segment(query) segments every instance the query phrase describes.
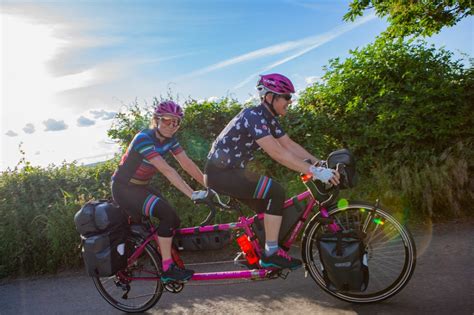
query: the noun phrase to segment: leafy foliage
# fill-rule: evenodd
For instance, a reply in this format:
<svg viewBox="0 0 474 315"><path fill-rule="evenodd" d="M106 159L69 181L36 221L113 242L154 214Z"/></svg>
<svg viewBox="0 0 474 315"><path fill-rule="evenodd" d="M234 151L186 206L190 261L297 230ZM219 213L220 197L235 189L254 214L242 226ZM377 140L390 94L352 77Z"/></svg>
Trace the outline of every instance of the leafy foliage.
<svg viewBox="0 0 474 315"><path fill-rule="evenodd" d="M395 160L399 163L407 163L414 160L425 161L432 155L439 155L446 149L461 140L474 136L473 126L474 116L472 112L473 80L473 70L464 68L461 62L452 60L452 53L442 49L437 50L433 47L428 47L422 42L409 44L402 41L388 42L380 40L364 48L352 51L351 56L343 62L337 58L329 61L322 83L316 83L303 93L300 103L302 110L312 111L317 115L314 134L326 134L330 143L351 148L357 156L367 162L385 164Z"/></svg>
<svg viewBox="0 0 474 315"><path fill-rule="evenodd" d="M147 128L150 122L152 115L152 111L149 109L144 109L140 107L136 101L133 105L129 106L126 111L122 111L116 115L112 127L108 130L107 135L112 139L116 140L121 146L124 151L135 135L137 133L141 130ZM156 98L154 103L156 103Z"/></svg>
<svg viewBox="0 0 474 315"><path fill-rule="evenodd" d="M349 12L344 15L345 20L354 21L358 16L362 16L366 9L374 8L376 13L379 17L383 17L387 16L390 25L384 33L385 37L392 38L414 35L430 36L437 33L445 26L453 26L462 19L473 14L472 9L472 1L468 0L445 1L447 0L413 1L385 0L381 1L367 0L353 0L350 4Z"/></svg>
<svg viewBox="0 0 474 315"><path fill-rule="evenodd" d="M46 168L34 167L28 164L23 167L2 172L0 178L0 214L2 218L0 225L0 277L11 274L27 274L49 272L57 270L60 266L77 266L80 262L79 253L77 249L79 238L74 226L73 217L82 204L91 199L104 198L110 195L109 180L116 163L111 161L92 167L82 167L74 164L52 165Z"/></svg>

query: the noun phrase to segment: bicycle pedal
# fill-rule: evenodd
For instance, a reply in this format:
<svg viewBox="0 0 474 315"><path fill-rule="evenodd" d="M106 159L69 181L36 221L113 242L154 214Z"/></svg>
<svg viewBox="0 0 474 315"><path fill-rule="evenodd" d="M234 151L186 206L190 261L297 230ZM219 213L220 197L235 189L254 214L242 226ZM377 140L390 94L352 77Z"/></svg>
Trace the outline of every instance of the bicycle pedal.
<svg viewBox="0 0 474 315"><path fill-rule="evenodd" d="M282 279L286 280L287 277L290 272L291 271L287 271L285 272L281 271L278 273L278 277L282 278Z"/></svg>
<svg viewBox="0 0 474 315"><path fill-rule="evenodd" d="M167 282L162 281L163 284L166 285L182 285L188 282L188 280L173 280L171 281L165 281Z"/></svg>
<svg viewBox="0 0 474 315"><path fill-rule="evenodd" d="M165 290L171 293L178 293L182 291L184 287L184 285L183 283L179 283L173 282L174 283L168 282L170 283L163 283Z"/></svg>

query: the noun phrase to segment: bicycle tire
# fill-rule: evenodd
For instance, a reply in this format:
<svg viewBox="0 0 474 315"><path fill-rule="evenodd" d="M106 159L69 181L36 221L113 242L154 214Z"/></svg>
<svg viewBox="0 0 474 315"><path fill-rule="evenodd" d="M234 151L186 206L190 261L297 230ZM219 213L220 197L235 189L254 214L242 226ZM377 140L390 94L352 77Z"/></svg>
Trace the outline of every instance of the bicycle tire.
<svg viewBox="0 0 474 315"><path fill-rule="evenodd" d="M152 281L138 280L127 283L120 279L118 273L110 277L92 277L93 281L96 288L100 294L109 304L118 309L125 312L132 313L144 312L156 305L161 297L164 288L161 281ZM144 272L147 275L151 275L151 277L159 277L161 274L161 256L157 253L155 249L151 244L147 244L143 252L134 263L130 265L125 269L120 271L128 275L138 276L138 273ZM132 245L133 251L142 244L143 240L135 236L129 236L127 240ZM143 298L144 301L137 305L125 304L131 300ZM143 295L142 292L145 285L151 285L150 293ZM125 291L123 287L128 285L130 287L127 298L122 298Z"/></svg>
<svg viewBox="0 0 474 315"><path fill-rule="evenodd" d="M379 219L378 223L371 224L373 230L367 230L366 249L368 253L369 281L368 288L362 292L344 292L331 290L327 287L322 274L322 266L319 256L316 238L318 234L323 232L325 226L317 220L320 214L314 216L306 228L302 239L302 256L306 269L317 284L327 293L337 298L348 302L364 304L378 302L391 297L400 292L409 281L414 271L416 263L416 246L410 232L385 210L380 207L376 208L373 213L374 217L368 216L375 207L367 202L353 201L342 207L334 206L328 210L330 217L336 219L337 223L344 226L345 222L349 228L361 228L362 221ZM382 281L381 276L385 271L395 270L395 268L400 269L393 276L384 276L389 284L379 285ZM380 228L377 233L378 228L381 224L391 226L393 230L386 232ZM393 254L397 248L403 253L403 257ZM387 244L391 247L386 249L385 255L382 246ZM377 239L384 242L377 247ZM389 232L392 234L384 235Z"/></svg>

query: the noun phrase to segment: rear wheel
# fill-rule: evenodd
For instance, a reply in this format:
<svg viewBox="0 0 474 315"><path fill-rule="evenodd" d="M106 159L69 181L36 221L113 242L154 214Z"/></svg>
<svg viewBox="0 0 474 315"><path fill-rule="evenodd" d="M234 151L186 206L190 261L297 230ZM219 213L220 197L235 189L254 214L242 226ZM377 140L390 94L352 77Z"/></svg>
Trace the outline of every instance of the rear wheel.
<svg viewBox="0 0 474 315"><path fill-rule="evenodd" d="M151 308L157 303L161 296L163 291L163 286L160 280L154 280L150 278L159 278L161 274L161 258L151 244L147 244L139 258L125 269L110 277L93 277L93 281L98 291L105 300L114 307L125 312L143 312ZM127 239L132 245L132 253L142 244L142 239L132 236ZM138 278L142 278L139 280L129 280L129 278Z"/></svg>
<svg viewBox="0 0 474 315"><path fill-rule="evenodd" d="M408 230L386 211L380 208L373 210L373 206L364 202L351 202L346 206L329 209L329 214L343 230L350 229L364 231L366 235L365 242L368 260L369 280L367 289L362 292L342 291L334 291L327 288L323 275L323 271L317 244L317 236L328 232L327 225L320 223L315 216L305 230L302 245L302 257L313 280L326 292L342 300L355 303L368 303L380 301L397 294L408 282L413 274L416 262L416 250L414 241Z"/></svg>

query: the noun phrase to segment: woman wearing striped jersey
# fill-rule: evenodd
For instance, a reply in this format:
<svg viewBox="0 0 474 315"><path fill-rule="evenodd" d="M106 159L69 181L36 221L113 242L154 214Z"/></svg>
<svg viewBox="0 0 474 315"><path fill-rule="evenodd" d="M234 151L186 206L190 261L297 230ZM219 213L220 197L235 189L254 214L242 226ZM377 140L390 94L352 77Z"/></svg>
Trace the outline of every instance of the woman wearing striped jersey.
<svg viewBox="0 0 474 315"><path fill-rule="evenodd" d="M176 170L165 161L164 157L169 151L184 170L204 187L203 175L198 166L188 157L175 136L184 115L182 108L173 101L163 101L155 109L150 128L143 130L136 134L122 158L118 167L112 177L112 192L114 200L122 207L126 209L132 217L136 218L153 216L159 219L157 234L163 262L163 273L161 278L162 282L175 281L185 281L191 278L194 271L180 268L174 264L171 255L171 251L173 231L181 224L175 210L162 195L159 190L149 185L152 178L158 172L163 175L179 190L194 201L205 198L207 191L193 191L189 185L183 180Z"/></svg>

